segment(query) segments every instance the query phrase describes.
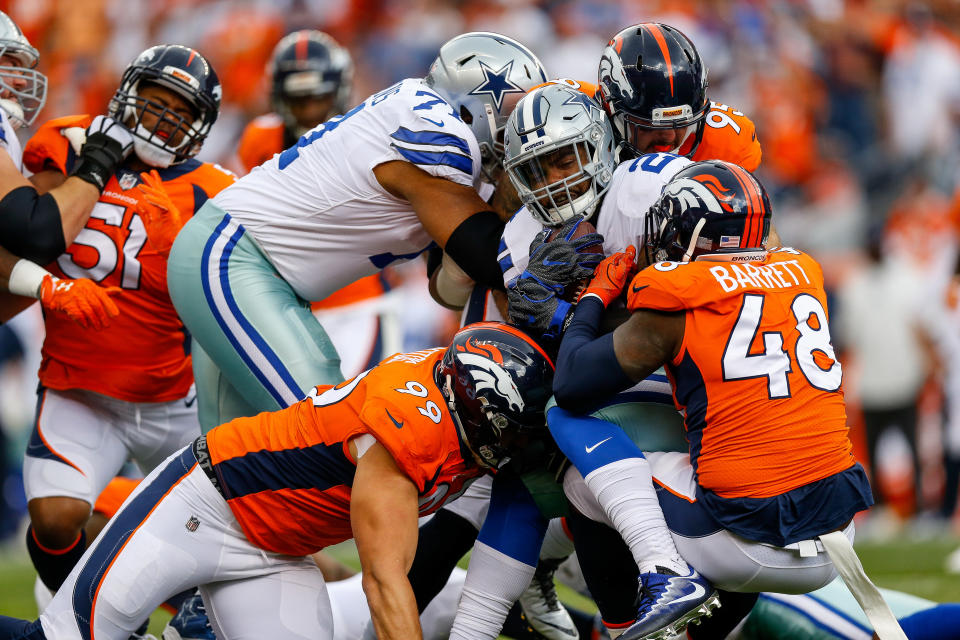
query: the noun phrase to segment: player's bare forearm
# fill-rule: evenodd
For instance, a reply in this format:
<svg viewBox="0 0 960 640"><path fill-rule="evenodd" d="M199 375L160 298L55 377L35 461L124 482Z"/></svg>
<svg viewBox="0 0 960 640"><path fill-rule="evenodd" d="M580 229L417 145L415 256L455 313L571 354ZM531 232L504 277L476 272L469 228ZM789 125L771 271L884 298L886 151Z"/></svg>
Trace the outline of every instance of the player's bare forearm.
<svg viewBox="0 0 960 640"><path fill-rule="evenodd" d="M390 161L377 166L373 169L376 179L391 195L408 201L411 205L429 235L443 248L453 231L467 218L477 212L489 210L490 206L482 200L473 188L431 175L408 162L400 161Z"/></svg>
<svg viewBox="0 0 960 640"><path fill-rule="evenodd" d="M12 294L8 292L9 278L14 266L19 258L0 246L0 323L5 322L25 309L35 302L35 299L25 297Z"/></svg>
<svg viewBox="0 0 960 640"><path fill-rule="evenodd" d="M642 380L671 360L677 353L682 342L685 324L685 314L640 309L634 312L628 321L614 331L613 343L617 359L625 373L632 379L636 381Z"/></svg>
<svg viewBox="0 0 960 640"><path fill-rule="evenodd" d="M30 306L38 300L35 299L12 294L5 290L0 290L0 324L4 323Z"/></svg>
<svg viewBox="0 0 960 640"><path fill-rule="evenodd" d="M2 247L0 245L0 291L8 291L9 278L14 266L19 259L19 258Z"/></svg>
<svg viewBox="0 0 960 640"><path fill-rule="evenodd" d="M59 206L65 244L69 246L87 223L93 208L100 196L99 190L90 183L75 177L69 177L59 186L49 191Z"/></svg>
<svg viewBox="0 0 960 640"><path fill-rule="evenodd" d="M418 639L422 637L416 601L407 576L416 550L418 509L417 488L398 468L387 450L381 444L375 444L358 461L351 494L351 522L363 573L362 583L367 599L375 631L379 640L395 640Z"/></svg>

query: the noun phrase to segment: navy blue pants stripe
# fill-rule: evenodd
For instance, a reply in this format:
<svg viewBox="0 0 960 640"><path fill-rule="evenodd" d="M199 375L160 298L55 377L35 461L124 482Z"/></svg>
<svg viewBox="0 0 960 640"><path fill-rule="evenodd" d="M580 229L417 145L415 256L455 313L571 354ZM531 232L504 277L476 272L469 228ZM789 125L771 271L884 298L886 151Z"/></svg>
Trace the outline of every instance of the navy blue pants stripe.
<svg viewBox="0 0 960 640"><path fill-rule="evenodd" d="M97 591L112 563L122 551L126 543L166 494L190 472L197 462L189 445L178 457L170 461L136 497L115 515L100 536L92 553L83 565L73 591L73 611L83 640L92 640L92 615Z"/></svg>

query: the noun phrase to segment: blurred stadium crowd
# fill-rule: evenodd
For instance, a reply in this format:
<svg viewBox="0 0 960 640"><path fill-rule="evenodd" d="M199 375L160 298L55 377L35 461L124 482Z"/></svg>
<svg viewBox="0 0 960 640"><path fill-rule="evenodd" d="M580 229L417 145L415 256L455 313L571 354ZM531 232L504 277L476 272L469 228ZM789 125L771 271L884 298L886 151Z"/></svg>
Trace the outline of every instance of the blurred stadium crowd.
<svg viewBox="0 0 960 640"><path fill-rule="evenodd" d="M541 58L551 75L595 82L600 53L608 38L626 25L652 19L676 26L694 40L709 68L710 98L744 111L755 123L764 152L759 176L771 191L777 228L787 243L812 253L822 264L835 297L831 317L845 366L848 406L861 459L887 468L880 485L894 523L920 512L942 529L954 514L960 457L960 411L945 411L959 399L960 319L957 310L957 246L960 212L960 2L940 0L925 3L887 0L358 0L4 0L0 4L41 52L40 69L50 77L49 99L38 122L70 113L102 113L126 64L147 45L173 42L197 48L213 62L224 87L223 110L199 158L238 170L235 147L245 123L269 110L266 65L274 45L284 34L304 27L326 30L350 50L356 63L353 103L399 79L424 75L440 44L459 32L493 30L521 40ZM32 419L32 388L0 388L0 412L9 424ZM9 336L0 340L0 358L18 353ZM28 379L35 366L31 363L20 366ZM10 446L11 458L19 457L22 447ZM456 321L435 324L448 331Z"/></svg>

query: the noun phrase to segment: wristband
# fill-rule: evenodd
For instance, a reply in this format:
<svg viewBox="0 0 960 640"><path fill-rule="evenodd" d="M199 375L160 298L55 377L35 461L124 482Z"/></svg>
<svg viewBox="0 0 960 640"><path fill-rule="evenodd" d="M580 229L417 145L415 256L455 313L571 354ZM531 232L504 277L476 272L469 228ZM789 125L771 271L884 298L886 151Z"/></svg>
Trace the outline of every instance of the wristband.
<svg viewBox="0 0 960 640"><path fill-rule="evenodd" d="M40 290L44 277L51 274L43 268L25 259L21 259L14 264L8 279L8 290L14 294L39 299L40 297Z"/></svg>
<svg viewBox="0 0 960 640"><path fill-rule="evenodd" d="M440 269L437 273L436 284L436 290L441 299L448 304L455 307L463 307L469 298L475 286L474 282L456 263L448 254L444 253Z"/></svg>

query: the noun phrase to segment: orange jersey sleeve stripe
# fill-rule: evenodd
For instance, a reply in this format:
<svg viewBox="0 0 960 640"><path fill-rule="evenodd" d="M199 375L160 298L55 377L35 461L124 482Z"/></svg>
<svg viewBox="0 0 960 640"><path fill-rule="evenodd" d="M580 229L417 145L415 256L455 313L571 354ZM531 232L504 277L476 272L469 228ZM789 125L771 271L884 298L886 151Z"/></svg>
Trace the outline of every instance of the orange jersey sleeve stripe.
<svg viewBox="0 0 960 640"><path fill-rule="evenodd" d="M259 547L280 553L303 555L350 537L349 496L356 465L348 450L350 439L368 433L391 454L400 470L415 484L420 495L420 509L422 516L439 508L445 501L459 494L481 471L463 458L457 433L433 373L443 353L442 348L420 352L394 355L378 366L336 386L319 386L304 400L285 409L248 418L240 418L214 428L206 436L214 472L222 492L248 538Z"/></svg>

